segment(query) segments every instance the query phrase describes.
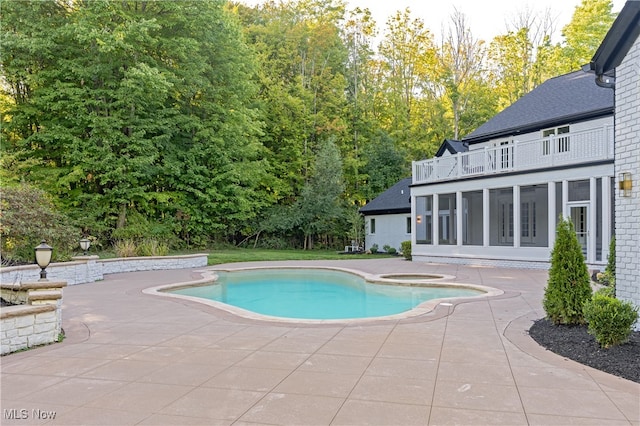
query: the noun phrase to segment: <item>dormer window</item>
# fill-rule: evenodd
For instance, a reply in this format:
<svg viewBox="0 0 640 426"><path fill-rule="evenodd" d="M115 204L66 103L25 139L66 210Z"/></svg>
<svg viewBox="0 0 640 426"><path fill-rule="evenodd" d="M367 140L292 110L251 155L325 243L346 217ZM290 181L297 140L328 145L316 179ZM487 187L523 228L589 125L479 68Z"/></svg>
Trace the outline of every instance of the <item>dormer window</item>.
<svg viewBox="0 0 640 426"><path fill-rule="evenodd" d="M571 131L569 126L563 126L557 128L547 129L542 131L543 140L542 149L542 155L549 155L553 153L562 153L570 151L570 138L567 134ZM554 151L552 151L551 141L553 139L555 139ZM553 138L553 136L558 136L555 138ZM566 136L560 136L566 134Z"/></svg>

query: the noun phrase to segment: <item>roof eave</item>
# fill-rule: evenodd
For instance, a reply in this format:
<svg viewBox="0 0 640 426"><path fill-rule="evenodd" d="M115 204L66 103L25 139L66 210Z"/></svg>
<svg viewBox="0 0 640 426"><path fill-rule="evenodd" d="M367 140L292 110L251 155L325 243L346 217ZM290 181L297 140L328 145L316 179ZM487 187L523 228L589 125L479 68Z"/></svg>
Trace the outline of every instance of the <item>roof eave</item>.
<svg viewBox="0 0 640 426"><path fill-rule="evenodd" d="M631 47L640 34L640 0L627 0L623 8L597 50L592 59L589 65L591 70L595 72L596 76L600 77L607 73L612 71L621 64Z"/></svg>
<svg viewBox="0 0 640 426"><path fill-rule="evenodd" d="M360 213L366 216L377 215L399 214L410 213L412 208L408 205L407 207L392 209L380 209L364 210L360 209Z"/></svg>

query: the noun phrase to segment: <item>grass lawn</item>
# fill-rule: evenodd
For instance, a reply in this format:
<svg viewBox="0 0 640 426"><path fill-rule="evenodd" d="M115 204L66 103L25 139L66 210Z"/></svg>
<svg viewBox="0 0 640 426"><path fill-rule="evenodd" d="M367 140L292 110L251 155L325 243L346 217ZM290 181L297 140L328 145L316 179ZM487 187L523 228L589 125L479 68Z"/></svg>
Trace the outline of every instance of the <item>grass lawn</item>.
<svg viewBox="0 0 640 426"><path fill-rule="evenodd" d="M241 248L222 248L224 249L196 250L188 250L172 251L169 255L176 255L202 253L208 253L208 265L213 265L227 263L259 261L307 260L333 260L356 259L366 259L392 257L397 257L383 253L371 254L343 254L334 250L303 250L291 249L287 250L265 249ZM102 259L108 259L117 257L114 251L108 250L95 253Z"/></svg>
<svg viewBox="0 0 640 426"><path fill-rule="evenodd" d="M208 254L208 264L213 265L217 264L238 262L261 261L305 260L333 260L356 259L366 259L386 257L396 257L391 255L381 254L342 254L332 250L280 250L258 249L241 249L235 248L231 249L214 250Z"/></svg>

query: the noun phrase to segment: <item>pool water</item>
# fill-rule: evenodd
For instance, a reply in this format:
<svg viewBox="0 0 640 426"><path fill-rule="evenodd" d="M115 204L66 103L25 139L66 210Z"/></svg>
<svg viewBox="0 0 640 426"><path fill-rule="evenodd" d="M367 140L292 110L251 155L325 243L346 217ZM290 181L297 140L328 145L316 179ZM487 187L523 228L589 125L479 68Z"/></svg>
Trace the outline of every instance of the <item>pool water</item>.
<svg viewBox="0 0 640 426"><path fill-rule="evenodd" d="M302 319L349 319L387 316L407 311L428 300L444 298L477 296L484 293L482 291L463 288L439 287L423 287L395 285L370 284L360 277L345 272L314 269L263 269L228 272L218 272L218 279L215 284L205 286L189 287L171 291L171 293L213 300L267 316Z"/></svg>

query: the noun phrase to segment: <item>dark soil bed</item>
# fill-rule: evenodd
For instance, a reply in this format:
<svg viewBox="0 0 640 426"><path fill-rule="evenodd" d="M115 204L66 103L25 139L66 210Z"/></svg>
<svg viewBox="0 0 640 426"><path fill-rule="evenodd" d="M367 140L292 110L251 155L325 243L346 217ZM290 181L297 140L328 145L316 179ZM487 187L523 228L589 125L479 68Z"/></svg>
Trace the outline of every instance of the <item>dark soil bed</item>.
<svg viewBox="0 0 640 426"><path fill-rule="evenodd" d="M543 347L557 354L591 367L635 382L640 383L640 331L632 332L629 341L624 344L604 349L599 346L594 337L587 332L587 326L573 326L555 325L544 318L535 322L529 331L530 336Z"/></svg>

